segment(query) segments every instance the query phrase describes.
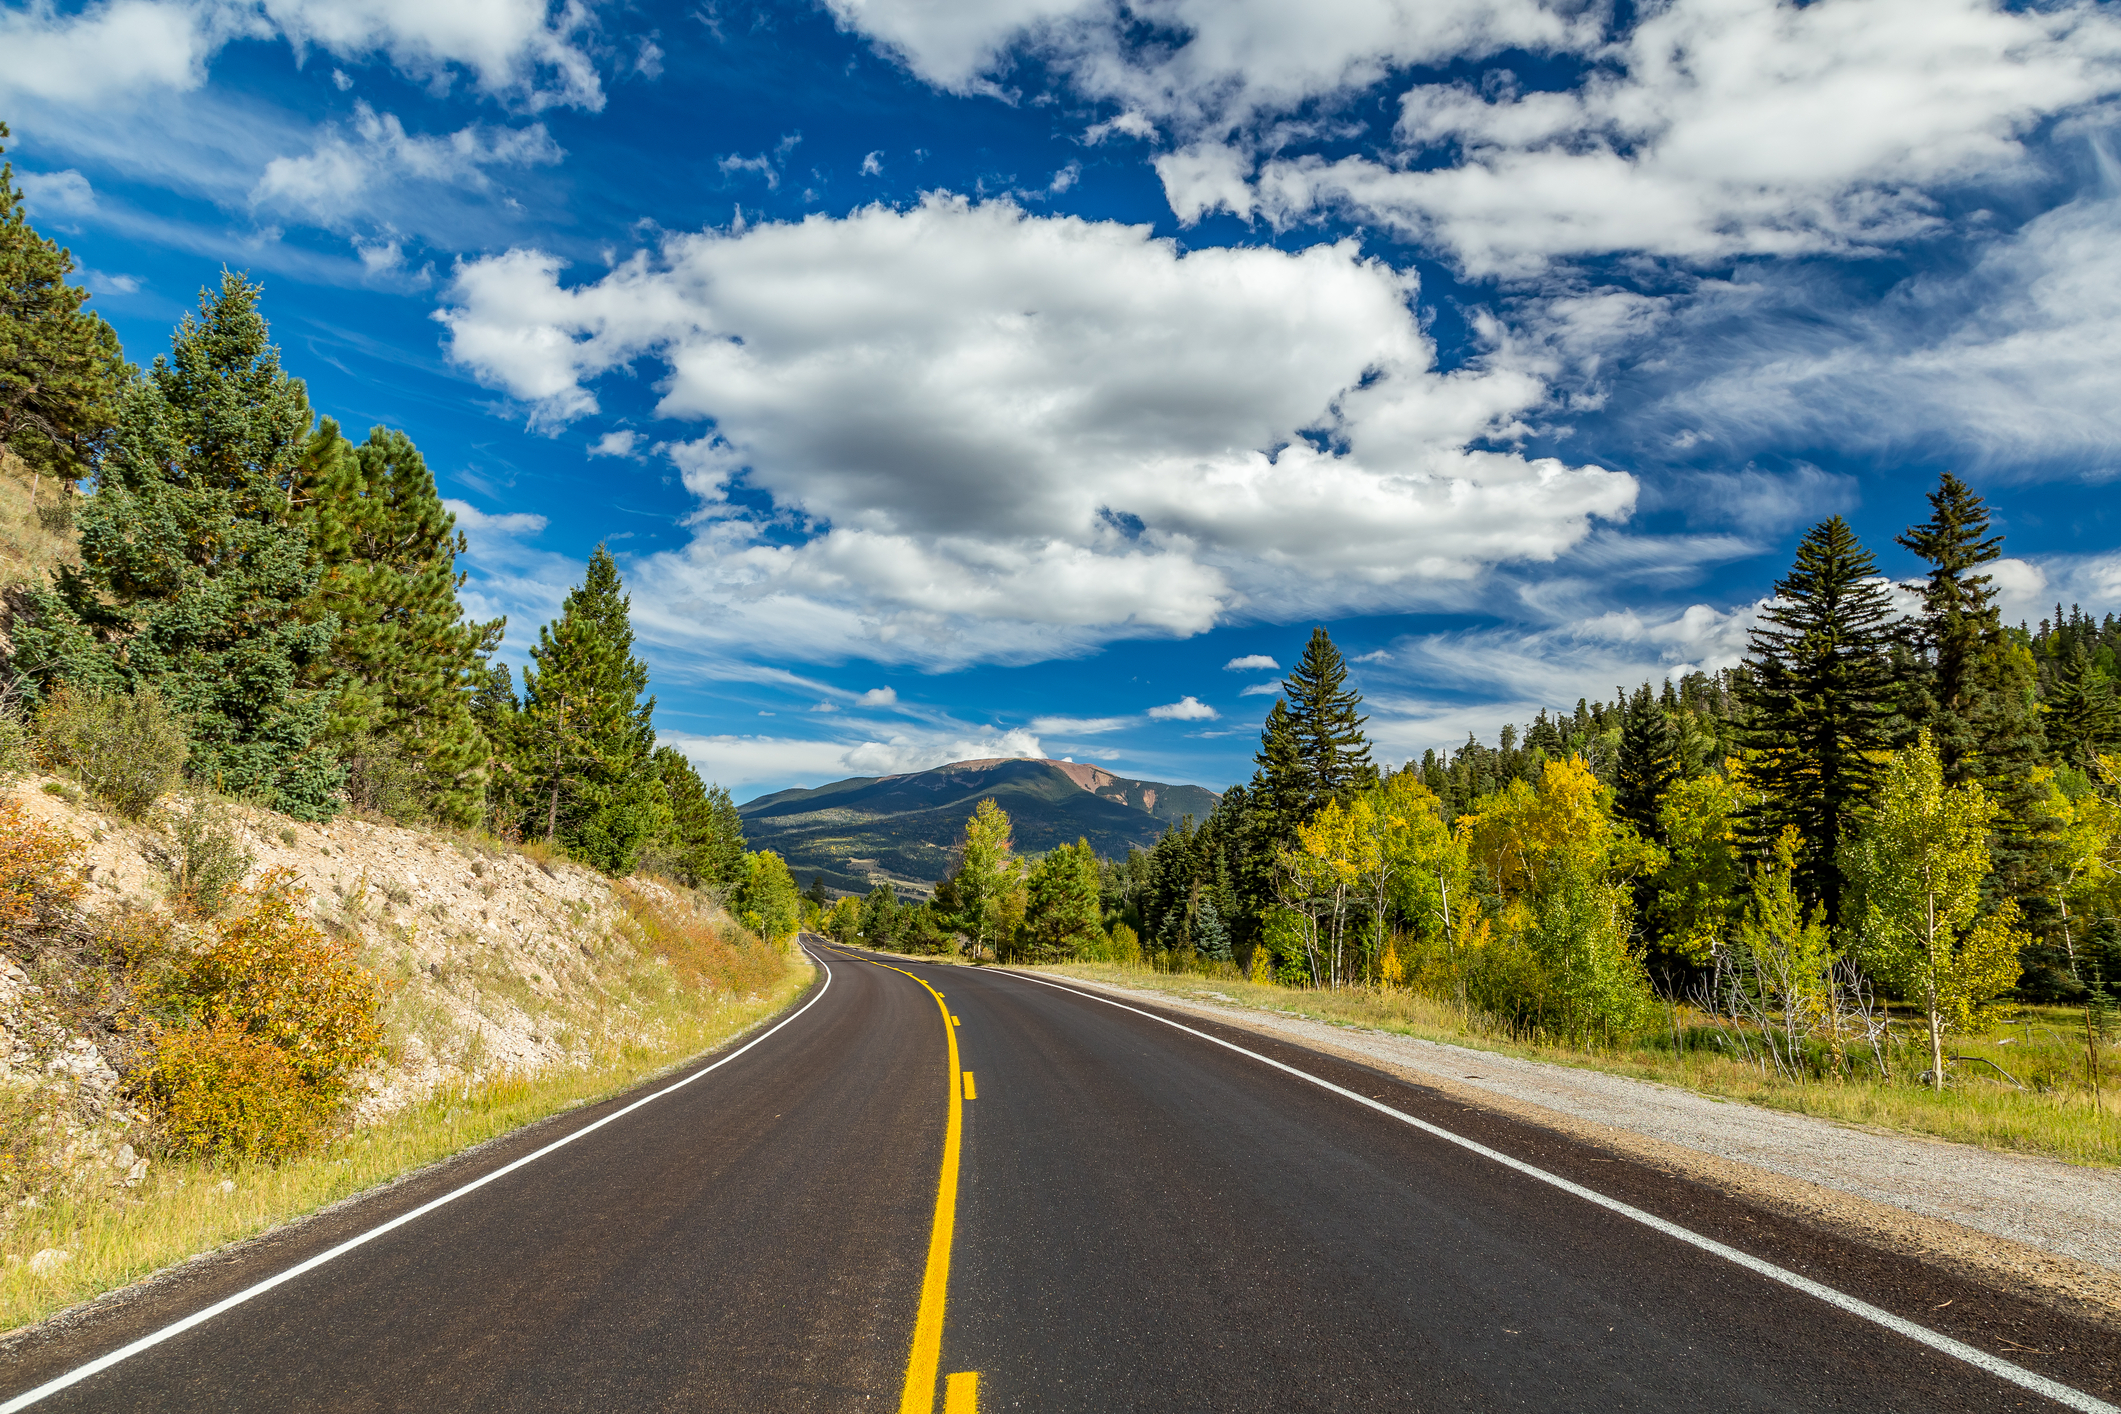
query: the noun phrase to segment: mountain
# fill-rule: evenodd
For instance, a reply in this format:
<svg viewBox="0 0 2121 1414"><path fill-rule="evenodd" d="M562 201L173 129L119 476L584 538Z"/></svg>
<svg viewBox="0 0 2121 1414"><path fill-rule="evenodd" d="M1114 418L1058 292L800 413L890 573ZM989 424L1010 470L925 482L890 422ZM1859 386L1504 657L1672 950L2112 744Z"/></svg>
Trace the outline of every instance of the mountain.
<svg viewBox="0 0 2121 1414"><path fill-rule="evenodd" d="M863 892L888 878L905 893L924 895L951 869L950 852L978 801L991 796L1011 816L1017 850L1034 855L1085 837L1101 855L1120 856L1131 846L1147 846L1184 815L1203 820L1220 797L1203 787L1120 778L1096 766L1047 760L989 759L958 762L918 773L844 780L812 789L794 789L763 796L739 807L749 848L779 852L803 887L818 873L836 890Z"/></svg>

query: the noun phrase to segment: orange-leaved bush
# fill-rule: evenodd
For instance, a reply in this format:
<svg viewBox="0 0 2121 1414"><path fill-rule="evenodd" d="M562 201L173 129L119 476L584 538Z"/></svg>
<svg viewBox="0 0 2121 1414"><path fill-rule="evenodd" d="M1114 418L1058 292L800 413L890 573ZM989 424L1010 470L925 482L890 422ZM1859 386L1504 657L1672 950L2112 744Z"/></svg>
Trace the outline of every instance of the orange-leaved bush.
<svg viewBox="0 0 2121 1414"><path fill-rule="evenodd" d="M54 913L72 903L83 889L77 866L82 844L61 828L29 818L19 801L0 799L0 933L52 922Z"/></svg>
<svg viewBox="0 0 2121 1414"><path fill-rule="evenodd" d="M245 1117L334 1113L357 1072L381 1053L383 986L346 945L326 935L301 909L307 896L288 871L273 871L252 888L236 890L234 915L214 925L198 946L178 953L154 988L164 1024L147 1090L166 1118L172 1143L189 1151L275 1152L250 1149L250 1134L315 1133L322 1119L305 1129L292 1118L271 1121ZM169 1108L184 1091L174 1076L223 1074L219 1085L265 1089L218 1112L194 1105L199 1121L183 1120ZM277 1063L232 1037L237 1033L277 1053ZM207 1119L219 1112L236 1128L218 1131Z"/></svg>
<svg viewBox="0 0 2121 1414"><path fill-rule="evenodd" d="M304 1081L284 1050L244 1029L233 1017L222 1016L199 1028L165 1030L158 1038L151 1063L142 1075L144 1091L157 1113L167 1149L189 1155L271 1160L299 1153L323 1133L332 1118L334 1108Z"/></svg>

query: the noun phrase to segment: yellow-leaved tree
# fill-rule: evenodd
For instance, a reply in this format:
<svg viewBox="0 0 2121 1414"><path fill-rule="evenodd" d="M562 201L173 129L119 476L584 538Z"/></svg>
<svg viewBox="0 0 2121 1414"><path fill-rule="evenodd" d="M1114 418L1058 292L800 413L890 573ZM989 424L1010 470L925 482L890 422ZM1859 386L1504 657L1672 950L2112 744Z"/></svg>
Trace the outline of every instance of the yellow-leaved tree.
<svg viewBox="0 0 2121 1414"><path fill-rule="evenodd" d="M1581 757L1545 762L1538 787L1519 779L1487 799L1477 814L1461 817L1457 826L1472 862L1485 876L1493 897L1497 937L1481 956L1469 960L1469 999L1519 1026L1571 1037L1607 1037L1633 1029L1647 1017L1652 1001L1642 961L1632 939L1633 903L1627 880L1663 864L1665 855L1612 816L1607 792Z"/></svg>
<svg viewBox="0 0 2121 1414"><path fill-rule="evenodd" d="M1981 884L1992 869L1988 833L1998 808L1977 781L1947 787L1935 743L1925 729L1916 743L1889 756L1868 821L1843 844L1840 864L1851 891L1849 921L1865 965L1880 981L1923 1010L1927 1023L1933 1088L1942 1091L1944 1074L1942 1037L1947 1029L1971 1027L1976 1006L2010 989L2020 977L2019 949L2027 939L2017 926L2018 909L2014 900L1982 917Z"/></svg>

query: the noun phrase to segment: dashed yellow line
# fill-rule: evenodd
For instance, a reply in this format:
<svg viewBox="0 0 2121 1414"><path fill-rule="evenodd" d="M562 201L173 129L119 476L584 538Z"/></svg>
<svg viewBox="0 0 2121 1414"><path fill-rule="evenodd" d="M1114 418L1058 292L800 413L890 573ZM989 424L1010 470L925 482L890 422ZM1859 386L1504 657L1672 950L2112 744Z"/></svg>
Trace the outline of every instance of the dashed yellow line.
<svg viewBox="0 0 2121 1414"><path fill-rule="evenodd" d="M963 1075L963 1099L968 1100L977 1099L973 1072L965 1071Z"/></svg>
<svg viewBox="0 0 2121 1414"><path fill-rule="evenodd" d="M899 1414L933 1414L938 1374L960 1169L964 1099L972 1097L972 1074L960 1071L955 1019L941 993L910 971L864 958L875 965L897 971L917 982L935 998L945 1023L950 1098L944 1148L928 1256ZM945 1398L945 1414L976 1414L976 1374L951 1374Z"/></svg>

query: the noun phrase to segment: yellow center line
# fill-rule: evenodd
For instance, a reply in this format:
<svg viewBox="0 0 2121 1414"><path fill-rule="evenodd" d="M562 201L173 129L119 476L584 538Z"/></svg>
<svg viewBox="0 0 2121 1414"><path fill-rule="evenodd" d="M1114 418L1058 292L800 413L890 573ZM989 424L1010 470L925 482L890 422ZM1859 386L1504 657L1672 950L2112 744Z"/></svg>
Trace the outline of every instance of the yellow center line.
<svg viewBox="0 0 2121 1414"><path fill-rule="evenodd" d="M977 1099L973 1072L965 1071L963 1075L963 1098L967 1100Z"/></svg>
<svg viewBox="0 0 2121 1414"><path fill-rule="evenodd" d="M936 1204L921 1295L899 1414L933 1414L938 1375L959 1177L964 1101L972 1086L970 1073L965 1073L961 1089L959 1059L954 1020L941 993L919 977L905 969L863 958L878 966L903 973L934 996L944 1021L947 1046L949 1109ZM944 1414L970 1414L975 1408L977 1375L951 1375Z"/></svg>

